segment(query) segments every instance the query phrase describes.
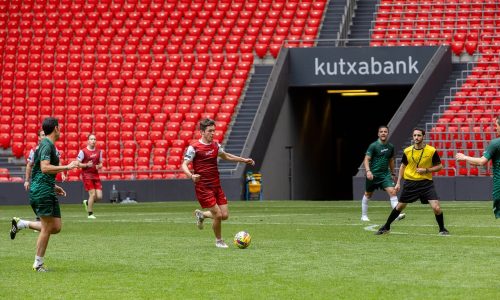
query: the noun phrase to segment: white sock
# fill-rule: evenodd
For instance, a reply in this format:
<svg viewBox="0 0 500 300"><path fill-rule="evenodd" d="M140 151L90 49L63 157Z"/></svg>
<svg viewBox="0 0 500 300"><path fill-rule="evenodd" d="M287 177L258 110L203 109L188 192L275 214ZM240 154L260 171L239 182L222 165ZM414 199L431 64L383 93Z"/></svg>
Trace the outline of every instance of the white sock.
<svg viewBox="0 0 500 300"><path fill-rule="evenodd" d="M22 229L29 228L30 222L31 221L22 220L21 218L17 224L18 229Z"/></svg>
<svg viewBox="0 0 500 300"><path fill-rule="evenodd" d="M43 265L44 261L44 258L43 257L35 256L35 260L33 266L35 268L39 267L39 266Z"/></svg>
<svg viewBox="0 0 500 300"><path fill-rule="evenodd" d="M367 195L364 195L362 199L362 216L367 216L368 208L368 201L371 199L365 196Z"/></svg>
<svg viewBox="0 0 500 300"><path fill-rule="evenodd" d="M396 196L394 196L390 198L391 206L393 209L397 206L398 202L398 197Z"/></svg>

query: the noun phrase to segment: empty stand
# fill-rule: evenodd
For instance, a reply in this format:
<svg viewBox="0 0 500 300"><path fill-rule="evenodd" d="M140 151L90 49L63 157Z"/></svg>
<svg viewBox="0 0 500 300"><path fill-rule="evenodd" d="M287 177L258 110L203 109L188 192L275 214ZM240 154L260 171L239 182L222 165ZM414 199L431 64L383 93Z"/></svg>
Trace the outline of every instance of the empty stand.
<svg viewBox="0 0 500 300"><path fill-rule="evenodd" d="M417 0L403 1L383 0L379 2L375 20L371 30L371 46L397 46L450 45L454 54L459 56L463 54L485 53L485 46L491 45L484 36L490 34L498 34L498 21L500 13L500 7L495 0L459 1L435 1Z"/></svg>
<svg viewBox="0 0 500 300"><path fill-rule="evenodd" d="M103 179L129 178L135 170L138 179L158 178L158 174L146 170L167 171L167 165L178 168L182 156L179 152L193 139L198 138L196 125L200 119L208 116L217 120L217 139L223 140L234 116L256 58L276 57L283 46L313 46L327 1L165 1L118 1L105 0L98 2L31 2L23 4L20 11L17 2L0 2L1 105L2 125L0 144L4 149L11 148L14 155L20 159L35 141L34 135L45 117L53 115L59 119L63 134L57 147L68 157L74 157L78 150L86 145L88 134L95 133L106 158ZM77 180L78 174L72 171L68 180Z"/></svg>

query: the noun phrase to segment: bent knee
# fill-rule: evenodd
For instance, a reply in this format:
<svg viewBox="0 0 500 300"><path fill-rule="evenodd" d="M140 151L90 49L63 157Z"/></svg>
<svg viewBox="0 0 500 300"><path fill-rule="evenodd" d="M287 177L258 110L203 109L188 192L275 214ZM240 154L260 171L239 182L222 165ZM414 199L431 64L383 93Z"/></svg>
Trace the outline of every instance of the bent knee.
<svg viewBox="0 0 500 300"><path fill-rule="evenodd" d="M441 208L439 204L436 204L432 206L432 208L434 212L436 215L440 215L442 212Z"/></svg>
<svg viewBox="0 0 500 300"><path fill-rule="evenodd" d="M222 214L221 217L222 220L227 220L229 218L229 214Z"/></svg>

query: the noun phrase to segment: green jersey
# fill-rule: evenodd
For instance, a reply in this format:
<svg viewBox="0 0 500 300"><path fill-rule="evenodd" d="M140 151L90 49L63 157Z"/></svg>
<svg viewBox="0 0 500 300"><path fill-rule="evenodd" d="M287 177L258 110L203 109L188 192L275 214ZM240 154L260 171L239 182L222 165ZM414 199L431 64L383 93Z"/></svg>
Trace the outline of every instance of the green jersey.
<svg viewBox="0 0 500 300"><path fill-rule="evenodd" d="M500 199L500 138L492 140L482 155L489 160L492 160L493 170L493 200Z"/></svg>
<svg viewBox="0 0 500 300"><path fill-rule="evenodd" d="M40 141L38 148L35 152L34 159L34 163L32 171L32 180L30 190L30 198L34 200L38 199L53 198L57 197L54 190L56 174L46 174L42 173L41 168L41 161L45 160L49 160L50 164L55 166L59 166L59 159L55 145L47 138L45 138Z"/></svg>
<svg viewBox="0 0 500 300"><path fill-rule="evenodd" d="M365 154L370 157L370 169L374 177L381 177L385 176L390 173L389 164L390 160L394 158L394 146L390 143L383 144L378 140L370 144Z"/></svg>

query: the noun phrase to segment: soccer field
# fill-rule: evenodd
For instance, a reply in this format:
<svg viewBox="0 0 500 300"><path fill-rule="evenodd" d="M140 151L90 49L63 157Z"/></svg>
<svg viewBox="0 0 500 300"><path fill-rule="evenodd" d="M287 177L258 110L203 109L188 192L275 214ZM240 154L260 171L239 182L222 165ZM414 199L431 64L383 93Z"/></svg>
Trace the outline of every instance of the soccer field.
<svg viewBox="0 0 500 300"><path fill-rule="evenodd" d="M429 205L410 204L406 210L407 218L394 223L390 235L374 236L375 229L386 220L391 208L388 201L371 202L369 212L371 223L360 222L360 201L294 201L230 202L230 220L223 222L223 236L231 245L229 249L215 249L213 233L208 219L203 230L197 230L192 212L198 205L194 202L143 203L126 205L96 204L97 220L88 220L82 205L62 205L63 228L61 233L51 238L45 259L50 273L36 273L31 270L37 234L30 230L21 230L14 241L9 238L10 219L14 216L33 219L30 206L0 206L0 223L3 228L0 245L0 299L260 299L498 299L500 291L500 220L494 220L490 202L441 202L450 236L437 236L438 228ZM250 247L242 250L232 245L232 236L240 230L247 230L253 238Z"/></svg>

